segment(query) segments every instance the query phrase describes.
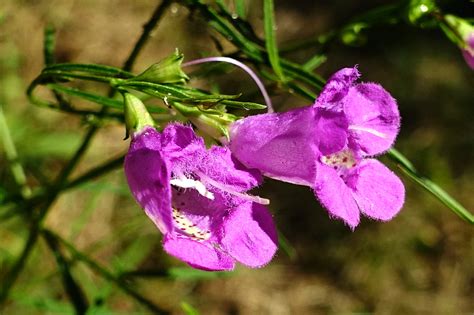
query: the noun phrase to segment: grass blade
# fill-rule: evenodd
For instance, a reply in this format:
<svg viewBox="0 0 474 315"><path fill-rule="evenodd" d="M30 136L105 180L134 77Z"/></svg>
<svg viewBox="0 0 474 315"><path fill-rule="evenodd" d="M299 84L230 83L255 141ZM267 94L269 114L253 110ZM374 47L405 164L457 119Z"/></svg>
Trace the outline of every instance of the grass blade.
<svg viewBox="0 0 474 315"><path fill-rule="evenodd" d="M274 5L273 0L264 0L264 22L265 42L269 60L272 67L275 73L281 81L285 81L284 75L280 63L277 44L276 39L275 30L274 9Z"/></svg>
<svg viewBox="0 0 474 315"><path fill-rule="evenodd" d="M409 160L398 151L392 148L388 153L391 159L395 161L398 165L398 167L414 181L425 189L442 202L446 206L450 209L460 217L469 223L474 224L474 215L465 208L456 200L438 185L427 178L420 175L413 166Z"/></svg>
<svg viewBox="0 0 474 315"><path fill-rule="evenodd" d="M61 274L64 288L77 314L85 314L89 306L85 293L73 277L71 273L70 267L68 262L60 251L58 241L48 233L42 233L49 247L53 253L57 263L58 269Z"/></svg>
<svg viewBox="0 0 474 315"><path fill-rule="evenodd" d="M91 93L85 92L81 90L74 88L70 88L57 84L48 84L48 87L53 90L59 92L84 99L85 100L93 102L103 106L114 108L121 110L123 110L123 102L112 98L106 97ZM166 109L155 107L146 107L152 113L167 113Z"/></svg>

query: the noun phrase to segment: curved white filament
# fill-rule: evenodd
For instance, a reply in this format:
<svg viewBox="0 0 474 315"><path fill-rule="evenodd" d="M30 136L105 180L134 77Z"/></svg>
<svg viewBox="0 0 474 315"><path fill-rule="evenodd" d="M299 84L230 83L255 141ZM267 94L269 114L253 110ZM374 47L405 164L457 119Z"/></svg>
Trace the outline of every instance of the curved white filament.
<svg viewBox="0 0 474 315"><path fill-rule="evenodd" d="M247 73L251 77L258 87L265 101L267 108L267 113L272 113L274 112L271 100L269 96L263 83L262 82L252 69L243 63L235 59L228 57L222 57L216 56L218 57L211 57L193 60L182 64L183 67L199 64L211 62L223 62L232 64L239 67Z"/></svg>

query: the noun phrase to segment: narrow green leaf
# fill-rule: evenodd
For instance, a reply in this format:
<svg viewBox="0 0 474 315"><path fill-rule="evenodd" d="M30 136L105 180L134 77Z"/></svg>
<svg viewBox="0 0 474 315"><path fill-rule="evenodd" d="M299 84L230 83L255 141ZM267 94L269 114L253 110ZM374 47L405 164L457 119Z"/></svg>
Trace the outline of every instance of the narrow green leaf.
<svg viewBox="0 0 474 315"><path fill-rule="evenodd" d="M469 223L474 224L474 215L465 208L456 200L438 185L429 179L418 174L416 170L406 157L404 156L398 151L392 148L388 153L392 160L396 162L401 170L411 178L411 179L424 188L460 217Z"/></svg>
<svg viewBox="0 0 474 315"><path fill-rule="evenodd" d="M77 314L85 314L89 306L87 298L83 290L79 284L74 278L71 272L70 268L69 263L65 258L61 252L58 241L51 234L45 233L43 235L48 245L53 253L57 263L58 269L61 275L64 288Z"/></svg>
<svg viewBox="0 0 474 315"><path fill-rule="evenodd" d="M131 78L135 76L131 73L118 68L113 67L104 65L92 64L85 64L63 63L59 63L51 65L42 70L44 71L50 71L48 70L57 71L62 71L69 72L73 71L91 73L95 74L104 75L118 76L126 78Z"/></svg>
<svg viewBox="0 0 474 315"><path fill-rule="evenodd" d="M47 86L52 90L66 94L84 99L98 104L104 106L118 109L123 111L123 102L115 99L83 91L75 88L71 88L67 87L57 84L48 84ZM166 113L168 110L156 107L146 107L152 113Z"/></svg>
<svg viewBox="0 0 474 315"><path fill-rule="evenodd" d="M198 315L200 314L198 310L188 303L183 301L182 303L181 301L181 307L182 309L186 315Z"/></svg>
<svg viewBox="0 0 474 315"><path fill-rule="evenodd" d="M278 235L279 247L287 254L291 261L295 259L297 254L295 249L291 244L284 234L280 231L278 231Z"/></svg>
<svg viewBox="0 0 474 315"><path fill-rule="evenodd" d="M58 84L48 84L47 86L54 91L60 92L66 94L77 97L96 103L100 105L114 108L123 110L123 102L118 100L90 93L79 90L80 89L66 87Z"/></svg>
<svg viewBox="0 0 474 315"><path fill-rule="evenodd" d="M285 81L284 75L280 63L277 44L276 40L275 29L276 29L274 17L274 5L273 0L264 0L264 22L265 42L268 55L270 63L275 73L281 81Z"/></svg>
<svg viewBox="0 0 474 315"><path fill-rule="evenodd" d="M229 107L236 108L244 109L248 110L255 109L265 109L266 107L265 105L257 103L251 102L244 102L229 100L224 100L219 103L222 104L223 104Z"/></svg>
<svg viewBox="0 0 474 315"><path fill-rule="evenodd" d="M54 64L55 37L56 31L53 25L47 25L44 30L44 42L43 46L44 52L44 62L46 66L48 66Z"/></svg>
<svg viewBox="0 0 474 315"><path fill-rule="evenodd" d="M173 278L180 280L197 280L214 279L223 275L228 275L232 273L228 272L212 272L199 270L188 267L173 267L168 270L169 275Z"/></svg>
<svg viewBox="0 0 474 315"><path fill-rule="evenodd" d="M246 1L244 0L234 0L234 2L236 13L241 19L246 19Z"/></svg>
<svg viewBox="0 0 474 315"><path fill-rule="evenodd" d="M325 55L317 54L316 54L305 63L305 64L301 67L307 71L312 71L318 67L327 60L327 57Z"/></svg>
<svg viewBox="0 0 474 315"><path fill-rule="evenodd" d="M20 190L21 195L25 198L31 196L31 190L27 183L27 180L23 166L19 160L17 151L11 135L10 130L7 124L6 118L3 111L3 107L4 106L0 105L0 139L2 143L13 178L18 186Z"/></svg>

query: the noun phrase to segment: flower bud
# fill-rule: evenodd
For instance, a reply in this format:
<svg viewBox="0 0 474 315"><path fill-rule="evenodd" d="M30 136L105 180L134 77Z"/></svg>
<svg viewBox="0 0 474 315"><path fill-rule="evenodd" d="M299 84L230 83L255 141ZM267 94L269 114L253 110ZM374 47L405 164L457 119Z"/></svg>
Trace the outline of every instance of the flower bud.
<svg viewBox="0 0 474 315"><path fill-rule="evenodd" d="M139 132L147 126L154 126L154 122L152 117L151 117L142 101L137 97L132 94L128 93L124 93L124 112L126 128L126 138L128 138L129 134Z"/></svg>
<svg viewBox="0 0 474 315"><path fill-rule="evenodd" d="M442 28L448 38L461 48L462 52L467 64L469 65L471 69L474 69L474 26L469 23L465 20L459 17L452 15L447 15L443 18L447 25Z"/></svg>
<svg viewBox="0 0 474 315"><path fill-rule="evenodd" d="M143 81L163 84L166 83L180 83L182 84L189 80L189 77L182 71L181 66L182 61L184 56L177 51L176 50L173 54L163 59L159 62L154 64L137 76L131 79L135 81Z"/></svg>
<svg viewBox="0 0 474 315"><path fill-rule="evenodd" d="M222 140L222 136L228 139L228 126L237 119L234 115L227 113L223 111L213 110L202 110L196 106L187 106L183 104L174 102L173 107L177 110L184 116L190 120L198 129L208 135L217 140Z"/></svg>

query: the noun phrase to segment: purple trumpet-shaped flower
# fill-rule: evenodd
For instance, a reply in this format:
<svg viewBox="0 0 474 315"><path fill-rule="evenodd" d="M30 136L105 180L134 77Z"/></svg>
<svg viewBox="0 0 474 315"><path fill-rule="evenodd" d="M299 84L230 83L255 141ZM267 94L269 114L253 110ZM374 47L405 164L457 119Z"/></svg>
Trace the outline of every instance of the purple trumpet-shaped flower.
<svg viewBox="0 0 474 315"><path fill-rule="evenodd" d="M400 210L404 200L404 187L399 178L381 163L368 157L384 152L391 147L399 131L400 117L395 100L379 85L372 83L356 84L359 74L356 68L346 68L339 71L332 76L316 101L312 106L292 110L284 113L266 114L248 117L233 124L230 129L230 147L234 155L247 167L260 169L266 176L289 182L312 187L316 196L328 210L331 216L344 220L352 229L360 223L360 212L371 218L386 221L394 217Z"/></svg>
<svg viewBox="0 0 474 315"><path fill-rule="evenodd" d="M191 127L178 124L169 124L161 134L149 125L134 134L129 151L125 159L125 174L134 197L164 235L163 244L165 251L194 267L205 270L233 270L236 261L251 267L260 267L269 262L277 249L277 234L270 213L262 204L268 203L266 199L245 194L248 190L258 185L261 181L259 174L248 170L231 156L230 151L226 148L215 146L207 150L202 138L197 137Z"/></svg>

